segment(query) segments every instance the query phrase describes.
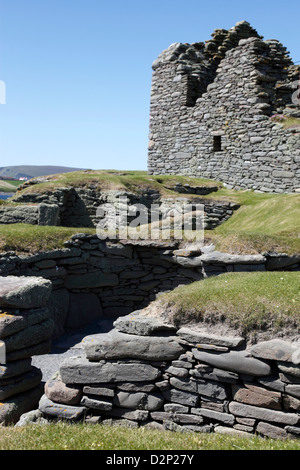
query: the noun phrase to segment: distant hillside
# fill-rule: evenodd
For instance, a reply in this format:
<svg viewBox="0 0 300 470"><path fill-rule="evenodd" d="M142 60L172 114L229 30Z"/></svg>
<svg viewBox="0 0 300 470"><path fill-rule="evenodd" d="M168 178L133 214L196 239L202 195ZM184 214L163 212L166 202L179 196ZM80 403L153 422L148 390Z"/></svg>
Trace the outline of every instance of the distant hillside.
<svg viewBox="0 0 300 470"><path fill-rule="evenodd" d="M46 176L54 174L85 170L82 168L63 167L57 166L40 166L22 165L20 166L14 166L0 167L0 177L6 178L9 177L13 178L18 179L22 177L27 178L31 178L41 176Z"/></svg>

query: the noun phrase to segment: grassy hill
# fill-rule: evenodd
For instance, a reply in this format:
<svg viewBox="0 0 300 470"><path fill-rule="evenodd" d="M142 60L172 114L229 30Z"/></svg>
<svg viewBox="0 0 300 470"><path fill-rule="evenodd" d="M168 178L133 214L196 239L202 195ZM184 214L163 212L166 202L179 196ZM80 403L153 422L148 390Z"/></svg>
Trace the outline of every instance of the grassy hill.
<svg viewBox="0 0 300 470"><path fill-rule="evenodd" d="M45 176L55 174L82 170L79 168L72 168L60 166L43 166L23 165L18 166L12 166L0 167L0 176L4 177L9 177L19 179L17 178L24 177L31 178L41 176Z"/></svg>

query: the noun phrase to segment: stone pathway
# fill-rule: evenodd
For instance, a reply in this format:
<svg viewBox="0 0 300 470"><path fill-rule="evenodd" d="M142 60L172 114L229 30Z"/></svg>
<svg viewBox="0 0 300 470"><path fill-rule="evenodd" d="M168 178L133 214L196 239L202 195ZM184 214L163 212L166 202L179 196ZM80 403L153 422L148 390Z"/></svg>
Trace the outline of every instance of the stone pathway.
<svg viewBox="0 0 300 470"><path fill-rule="evenodd" d="M113 327L114 319L110 320L98 320L79 330L73 331L66 334L56 340L53 341L51 353L32 357L32 365L38 368L42 371L42 381L45 382L53 376L59 369L62 362L68 357L74 357L83 354L83 348L81 342L84 337L96 333L104 333L110 331Z"/></svg>

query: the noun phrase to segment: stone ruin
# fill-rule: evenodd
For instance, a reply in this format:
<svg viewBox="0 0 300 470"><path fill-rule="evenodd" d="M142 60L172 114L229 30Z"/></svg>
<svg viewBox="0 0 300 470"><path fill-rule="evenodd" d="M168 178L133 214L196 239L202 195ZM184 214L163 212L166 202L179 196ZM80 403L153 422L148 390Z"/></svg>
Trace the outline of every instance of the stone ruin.
<svg viewBox="0 0 300 470"><path fill-rule="evenodd" d="M300 117L299 105L293 103L292 97L299 79L300 66L294 65L285 47L277 40L265 40L244 20L229 30L216 29L209 41L190 44L175 43L161 53L153 65L150 111L150 126L148 160L148 170L150 174L180 174L217 180L225 183L230 188L279 193L300 191L300 127L286 129L277 121L286 117Z"/></svg>
<svg viewBox="0 0 300 470"><path fill-rule="evenodd" d="M11 255L0 260L0 340L6 349L6 361L0 365L0 425L56 422L60 420L151 428L184 432L202 432L232 433L242 436L260 435L275 438L298 438L300 434L300 346L299 337L289 340L262 338L255 342L237 334L217 334L207 330L203 324L190 327L171 324L143 308L160 292L194 280L230 272L299 270L300 258L283 255L230 255L213 251L205 253L158 244L148 245L141 242L108 244L91 235L77 234L68 244L68 248L26 257ZM32 365L33 356L49 354L51 350L51 341L57 331L60 336L63 329L62 316L71 324L92 320L87 311L93 298L95 307L94 315L106 320L115 308L116 318L110 331L85 336L74 354L65 358L54 375L45 382L38 367ZM62 312L67 296L76 300L81 317L77 308ZM124 305L131 313L125 314Z"/></svg>

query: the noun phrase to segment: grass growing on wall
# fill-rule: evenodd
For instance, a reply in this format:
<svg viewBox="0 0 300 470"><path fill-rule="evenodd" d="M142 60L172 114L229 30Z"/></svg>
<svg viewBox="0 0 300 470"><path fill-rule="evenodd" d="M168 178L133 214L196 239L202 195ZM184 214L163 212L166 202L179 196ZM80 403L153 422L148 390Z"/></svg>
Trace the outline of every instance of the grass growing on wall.
<svg viewBox="0 0 300 470"><path fill-rule="evenodd" d="M36 253L40 251L47 251L64 247L64 242L70 239L71 236L77 233L82 232L91 234L95 234L95 229L91 228L77 228L48 226L43 226L24 224L10 224L6 225L0 225L0 251L14 251L22 253Z"/></svg>
<svg viewBox="0 0 300 470"><path fill-rule="evenodd" d="M238 273L228 273L212 277L180 287L169 293L163 294L158 301L162 308L166 307L173 312L173 318L176 323L181 323L187 321L205 322L213 324L223 322L246 335L250 332L262 330L269 330L277 333L284 327L288 327L297 332L300 326L300 272L254 272L246 273L240 272Z"/></svg>

